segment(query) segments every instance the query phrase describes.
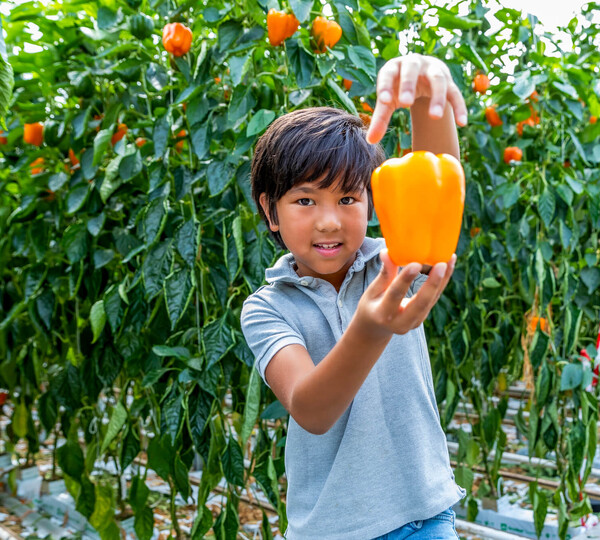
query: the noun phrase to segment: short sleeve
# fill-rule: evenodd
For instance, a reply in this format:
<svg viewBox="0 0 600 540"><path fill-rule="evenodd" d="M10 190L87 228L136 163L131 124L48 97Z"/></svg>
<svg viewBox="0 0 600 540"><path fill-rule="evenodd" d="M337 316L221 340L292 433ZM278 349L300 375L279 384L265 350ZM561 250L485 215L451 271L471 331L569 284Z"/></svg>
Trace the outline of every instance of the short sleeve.
<svg viewBox="0 0 600 540"><path fill-rule="evenodd" d="M241 328L247 343L255 358L255 366L263 380L269 387L265 377L266 367L277 352L286 346L293 344L299 344L306 347L305 341L298 331L293 328L277 310L261 297L252 294L244 303L241 315Z"/></svg>

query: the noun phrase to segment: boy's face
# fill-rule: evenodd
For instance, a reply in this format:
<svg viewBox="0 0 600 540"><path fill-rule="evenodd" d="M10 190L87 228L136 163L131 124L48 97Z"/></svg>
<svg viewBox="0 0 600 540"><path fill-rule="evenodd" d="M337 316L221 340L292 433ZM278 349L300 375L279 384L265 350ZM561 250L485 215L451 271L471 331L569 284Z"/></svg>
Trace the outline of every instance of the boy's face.
<svg viewBox="0 0 600 540"><path fill-rule="evenodd" d="M318 188L316 183L307 183L294 185L276 204L278 222L276 225L269 213L268 204L264 192L259 199L268 218L271 230L279 232L285 244L296 260L298 275L317 277L332 283L338 291L347 272L355 260L357 251L362 244L366 234L368 219L368 197L366 188L356 192L346 192L341 190L337 181L328 188Z"/></svg>

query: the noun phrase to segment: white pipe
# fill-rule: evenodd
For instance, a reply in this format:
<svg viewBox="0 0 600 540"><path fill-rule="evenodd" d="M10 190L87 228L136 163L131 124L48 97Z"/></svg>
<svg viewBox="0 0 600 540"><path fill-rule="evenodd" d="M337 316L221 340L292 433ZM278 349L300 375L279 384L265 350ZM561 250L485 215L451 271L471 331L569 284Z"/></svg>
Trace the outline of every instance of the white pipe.
<svg viewBox="0 0 600 540"><path fill-rule="evenodd" d="M488 540L520 540L527 537L501 531L457 518L455 520L455 527L462 532L469 533L481 538Z"/></svg>

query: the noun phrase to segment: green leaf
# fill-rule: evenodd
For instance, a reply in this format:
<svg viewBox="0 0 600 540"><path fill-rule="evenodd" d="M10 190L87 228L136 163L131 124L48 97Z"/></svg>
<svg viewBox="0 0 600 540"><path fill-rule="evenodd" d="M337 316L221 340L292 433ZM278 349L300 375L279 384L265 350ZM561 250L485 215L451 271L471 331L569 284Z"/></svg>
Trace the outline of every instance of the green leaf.
<svg viewBox="0 0 600 540"><path fill-rule="evenodd" d="M537 330L534 335L530 350L530 360L534 370L537 370L539 366L545 357L547 352L548 346L550 339L548 335L541 331Z"/></svg>
<svg viewBox="0 0 600 540"><path fill-rule="evenodd" d="M175 232L175 241L177 250L188 266L192 267L194 266L197 253L197 245L196 241L197 237L196 230L196 226L193 219L189 219Z"/></svg>
<svg viewBox="0 0 600 540"><path fill-rule="evenodd" d="M163 290L163 285L166 278L169 275L171 266L172 254L171 244L169 240L159 243L153 246L146 256L142 266L142 275L147 299L152 299Z"/></svg>
<svg viewBox="0 0 600 540"><path fill-rule="evenodd" d="M283 406L279 400L275 400L265 408L263 412L261 413L260 418L266 420L274 420L287 417L289 414L287 410Z"/></svg>
<svg viewBox="0 0 600 540"><path fill-rule="evenodd" d="M142 159L141 154L137 148L134 153L126 155L123 157L119 164L119 175L123 181L127 181L134 177L141 172L143 168Z"/></svg>
<svg viewBox="0 0 600 540"><path fill-rule="evenodd" d="M89 193L89 184L85 183L77 186L70 191L67 200L67 214L72 214L76 212L81 209L85 202Z"/></svg>
<svg viewBox="0 0 600 540"><path fill-rule="evenodd" d="M241 433L242 446L244 447L257 421L259 411L261 394L261 380L259 375L257 369L251 368L251 370L246 395Z"/></svg>
<svg viewBox="0 0 600 540"><path fill-rule="evenodd" d="M171 124L170 115L166 114L156 120L154 125L153 136L155 157L160 158L164 155L167 147L171 128Z"/></svg>
<svg viewBox="0 0 600 540"><path fill-rule="evenodd" d="M100 130L94 139L94 147L93 160L92 165L95 166L100 164L102 159L105 155L110 144L112 136L112 129L103 129L105 130Z"/></svg>
<svg viewBox="0 0 600 540"><path fill-rule="evenodd" d="M176 488L186 501L190 497L191 487L190 489L189 475L189 471L179 456L180 455L176 455L174 463L174 479Z"/></svg>
<svg viewBox="0 0 600 540"><path fill-rule="evenodd" d="M14 434L19 438L24 438L27 434L27 429L29 414L28 410L24 402L20 401L15 407L11 420L11 424Z"/></svg>
<svg viewBox="0 0 600 540"><path fill-rule="evenodd" d="M355 67L367 74L372 83L376 78L376 62L374 54L368 48L361 46L348 46L348 57Z"/></svg>
<svg viewBox="0 0 600 540"><path fill-rule="evenodd" d="M60 467L65 473L74 479L79 480L84 471L84 457L80 445L72 441L68 441L57 449L57 460Z"/></svg>
<svg viewBox="0 0 600 540"><path fill-rule="evenodd" d="M101 448L101 453L103 454L111 443L121 430L127 420L127 411L120 401L119 403L114 407Z"/></svg>
<svg viewBox="0 0 600 540"><path fill-rule="evenodd" d="M149 506L145 506L135 512L134 523L134 529L139 540L149 540L152 538L154 526L154 515L152 510Z"/></svg>
<svg viewBox="0 0 600 540"><path fill-rule="evenodd" d="M300 23L302 23L308 19L313 4L313 0L290 0L289 4L294 14Z"/></svg>
<svg viewBox="0 0 600 540"><path fill-rule="evenodd" d="M228 159L222 161L214 160L208 165L206 173L208 181L210 196L213 197L222 193L234 177L236 168L234 164Z"/></svg>
<svg viewBox="0 0 600 540"><path fill-rule="evenodd" d="M81 476L80 491L78 498L77 496L76 511L89 519L93 513L96 501L95 490L95 485L90 481L86 474Z"/></svg>
<svg viewBox="0 0 600 540"><path fill-rule="evenodd" d="M62 172L57 173L52 175L49 179L48 185L49 189L53 191L57 191L66 184L69 179L66 173Z"/></svg>
<svg viewBox="0 0 600 540"><path fill-rule="evenodd" d="M330 89L334 92L346 110L352 114L357 115L358 113L354 104L348 96L330 76L327 80L327 84Z"/></svg>
<svg viewBox="0 0 600 540"><path fill-rule="evenodd" d="M62 241L62 245L71 264L77 263L86 255L88 246L87 241L87 230L85 224L81 223L77 223L68 227L64 234Z"/></svg>
<svg viewBox="0 0 600 540"><path fill-rule="evenodd" d="M122 183L122 179L118 175L119 167L123 156L117 155L107 164L105 175L100 188L100 195L103 202L105 203L112 194L119 188Z"/></svg>
<svg viewBox="0 0 600 540"><path fill-rule="evenodd" d="M538 204L538 209L541 217L546 227L549 227L551 223L554 216L556 206L556 202L554 194L546 186L544 190L540 196Z"/></svg>
<svg viewBox="0 0 600 540"><path fill-rule="evenodd" d="M136 513L142 509L146 503L149 495L150 490L146 484L144 478L140 476L134 476L131 482L128 498L130 504L135 513Z"/></svg>
<svg viewBox="0 0 600 540"><path fill-rule="evenodd" d="M456 468L454 472L455 478L456 483L463 488L469 492L471 492L474 479L474 474L472 470L463 466L461 466Z"/></svg>
<svg viewBox="0 0 600 540"><path fill-rule="evenodd" d="M113 518L114 514L114 489L109 485L96 485L96 500L93 513L89 520L90 524L98 531L101 533L112 524L114 524Z"/></svg>
<svg viewBox="0 0 600 540"><path fill-rule="evenodd" d="M229 437L228 444L222 459L223 471L227 480L229 483L243 487L244 485L244 471L243 454L240 445L233 437Z"/></svg>
<svg viewBox="0 0 600 540"><path fill-rule="evenodd" d="M562 391L572 390L580 385L583 379L583 370L581 364L568 364L562 369L560 389Z"/></svg>
<svg viewBox="0 0 600 540"><path fill-rule="evenodd" d="M209 149L210 145L210 141L208 135L208 124L195 124L191 129L191 137L192 147L198 159L202 160L206 155Z"/></svg>
<svg viewBox="0 0 600 540"><path fill-rule="evenodd" d="M443 8L439 7L437 9L438 21L438 25L443 28L450 29L456 29L467 30L478 27L482 24L482 20L471 18L464 16L459 16Z"/></svg>
<svg viewBox="0 0 600 540"><path fill-rule="evenodd" d="M312 81L312 75L315 65L314 57L306 51L299 40L289 39L286 42L286 52L291 68L295 75L297 84L300 88L304 88L310 85Z"/></svg>
<svg viewBox="0 0 600 540"><path fill-rule="evenodd" d="M246 136L250 137L251 136L256 135L263 132L274 119L275 119L276 115L275 111L263 109L261 109L254 115L248 124L246 131Z"/></svg>
<svg viewBox="0 0 600 540"><path fill-rule="evenodd" d="M207 359L207 365L205 369L208 370L220 360L235 344L231 329L226 322L227 313L220 319L216 320L202 328L202 343L204 352Z"/></svg>
<svg viewBox="0 0 600 540"><path fill-rule="evenodd" d="M194 288L192 284L190 271L186 268L177 271L169 275L166 279L164 285L165 298L168 313L171 324L171 330L174 330L177 323L185 311L192 297Z"/></svg>
<svg viewBox="0 0 600 540"><path fill-rule="evenodd" d="M14 79L13 68L9 62L5 44L2 23L2 17L0 17L0 119L4 120L12 95L12 91L14 84Z"/></svg>
<svg viewBox="0 0 600 540"><path fill-rule="evenodd" d="M207 506L202 506L202 511L197 513L191 533L191 540L202 540L205 538L205 534L209 531L213 524L213 518L211 510L206 507Z"/></svg>
<svg viewBox="0 0 600 540"><path fill-rule="evenodd" d="M515 95L522 99L526 99L532 94L535 89L535 82L532 80L530 71L525 72L520 74L516 77L515 83L513 87L513 91Z"/></svg>
<svg viewBox="0 0 600 540"><path fill-rule="evenodd" d="M92 343L96 342L100 336L104 328L106 321L106 315L104 307L104 301L100 298L92 307L90 313L90 321L92 329L93 335L93 339Z"/></svg>
<svg viewBox="0 0 600 540"><path fill-rule="evenodd" d="M141 449L139 439L133 427L130 426L126 436L124 439L121 450L121 461L120 465L123 470L127 468L135 459L138 455Z"/></svg>
<svg viewBox="0 0 600 540"><path fill-rule="evenodd" d="M173 459L173 457L166 447L160 441L156 435L150 441L148 445L147 456L148 454L148 467L153 470L164 480L168 482L171 468L170 464Z"/></svg>
<svg viewBox="0 0 600 540"><path fill-rule="evenodd" d="M234 87L239 85L242 81L244 77L247 73L249 69L252 65L251 59L253 54L248 53L242 56L235 56L229 57L228 61L230 68L231 77L232 81Z"/></svg>
<svg viewBox="0 0 600 540"><path fill-rule="evenodd" d="M145 77L147 81L154 90L161 92L163 89L168 84L169 80L169 76L167 70L162 66L158 64L154 63L150 63L147 68Z"/></svg>
<svg viewBox="0 0 600 540"><path fill-rule="evenodd" d="M496 288L501 287L501 285L496 279L492 277L488 277L488 278L483 279L481 283L484 287L491 288Z"/></svg>
<svg viewBox="0 0 600 540"><path fill-rule="evenodd" d="M180 360L186 361L190 359L191 357L190 351L187 348L179 346L177 347L171 347L164 345L157 345L152 348L152 350L157 356L162 357L175 357Z"/></svg>
<svg viewBox="0 0 600 540"><path fill-rule="evenodd" d="M600 284L600 269L597 267L590 268L588 267L581 270L580 276L581 280L586 286L588 290L588 294L593 294Z"/></svg>
<svg viewBox="0 0 600 540"><path fill-rule="evenodd" d="M581 143L576 135L572 129L567 129L566 131L570 136L571 140L574 144L575 148L583 161L587 164L587 159L585 151Z"/></svg>

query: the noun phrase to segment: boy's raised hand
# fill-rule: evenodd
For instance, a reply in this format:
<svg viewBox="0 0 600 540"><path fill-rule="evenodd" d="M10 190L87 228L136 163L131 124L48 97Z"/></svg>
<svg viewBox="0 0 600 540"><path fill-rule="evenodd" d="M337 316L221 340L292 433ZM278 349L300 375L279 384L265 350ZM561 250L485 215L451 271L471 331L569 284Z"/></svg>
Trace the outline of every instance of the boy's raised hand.
<svg viewBox="0 0 600 540"><path fill-rule="evenodd" d="M392 334L404 334L417 327L424 321L446 287L453 272L456 259L455 253L448 263L439 263L433 266L426 282L413 297L406 298L406 294L411 284L420 272L421 265L417 263L411 263L403 268L401 272L397 273L398 267L391 261L387 249L383 249L380 254L383 265L380 273L363 294L359 302L355 316L358 325L372 336L388 337Z"/></svg>
<svg viewBox="0 0 600 540"><path fill-rule="evenodd" d="M452 105L457 124L463 126L467 124L467 109L460 91L452 79L449 69L443 61L433 57L416 54L409 54L388 61L379 71L377 81L377 99L375 108L367 135L367 142L374 143L380 141L385 132L393 112L398 108L411 106L419 98L426 97L430 99L429 114L432 118L442 118L447 101Z"/></svg>

